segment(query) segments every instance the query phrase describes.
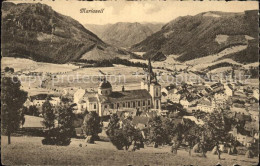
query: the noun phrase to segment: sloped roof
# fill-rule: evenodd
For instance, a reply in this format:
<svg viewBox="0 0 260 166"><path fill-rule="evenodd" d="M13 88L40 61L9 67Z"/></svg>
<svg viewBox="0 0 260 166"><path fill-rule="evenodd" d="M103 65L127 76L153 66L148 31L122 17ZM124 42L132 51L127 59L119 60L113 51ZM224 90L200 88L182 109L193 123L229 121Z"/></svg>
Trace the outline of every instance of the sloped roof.
<svg viewBox="0 0 260 166"><path fill-rule="evenodd" d="M176 86L174 85L168 85L170 86L166 86L165 88L168 92L169 91L176 88Z"/></svg>
<svg viewBox="0 0 260 166"><path fill-rule="evenodd" d="M44 128L43 123L42 125L43 118L39 117L31 116L27 115L23 116L25 117L25 122L23 126L23 128Z"/></svg>
<svg viewBox="0 0 260 166"><path fill-rule="evenodd" d="M36 100L45 100L48 96L52 97L54 95L44 94L38 94L36 95L30 96L31 101Z"/></svg>
<svg viewBox="0 0 260 166"><path fill-rule="evenodd" d="M97 102L98 101L97 97L88 97L88 101L91 102Z"/></svg>
<svg viewBox="0 0 260 166"><path fill-rule="evenodd" d="M116 91L111 93L108 98L109 98L110 102L114 103L116 102L132 100L141 99L150 99L151 97L150 93L147 90L143 89L137 89L139 90L134 90L120 91Z"/></svg>
<svg viewBox="0 0 260 166"><path fill-rule="evenodd" d="M86 91L83 96L84 97L95 97L97 93L98 92L88 92Z"/></svg>
<svg viewBox="0 0 260 166"><path fill-rule="evenodd" d="M210 86L212 88L216 88L222 86L222 84L218 82L219 83L216 83Z"/></svg>
<svg viewBox="0 0 260 166"><path fill-rule="evenodd" d="M112 87L109 81L102 81L99 85L100 88L112 88Z"/></svg>
<svg viewBox="0 0 260 166"><path fill-rule="evenodd" d="M204 98L202 98L198 103L198 104L203 105L211 106L212 105L210 101L209 101Z"/></svg>

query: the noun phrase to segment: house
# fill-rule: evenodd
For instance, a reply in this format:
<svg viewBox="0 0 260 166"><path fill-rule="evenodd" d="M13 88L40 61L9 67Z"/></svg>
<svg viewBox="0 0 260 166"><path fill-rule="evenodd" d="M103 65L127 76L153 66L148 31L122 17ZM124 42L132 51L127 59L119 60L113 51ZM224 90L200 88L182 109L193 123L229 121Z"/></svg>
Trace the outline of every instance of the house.
<svg viewBox="0 0 260 166"><path fill-rule="evenodd" d="M198 125L204 125L204 122L200 119L195 118L197 117L191 116L183 116L183 120L186 119L188 119L194 122Z"/></svg>
<svg viewBox="0 0 260 166"><path fill-rule="evenodd" d="M180 102L181 94L171 93L169 93L167 97L168 99L174 103L179 103Z"/></svg>
<svg viewBox="0 0 260 166"><path fill-rule="evenodd" d="M221 105L222 106L226 104L228 99L228 95L227 95L223 93L215 93L214 98L217 105Z"/></svg>
<svg viewBox="0 0 260 166"><path fill-rule="evenodd" d="M162 88L161 93L167 96L168 96L169 93L177 93L178 89L177 91L176 85L168 85L170 86L165 86L167 87Z"/></svg>
<svg viewBox="0 0 260 166"><path fill-rule="evenodd" d="M254 131L255 132L259 131L259 122L258 121L256 122L257 121L252 122L246 121L244 127L245 130L250 132Z"/></svg>
<svg viewBox="0 0 260 166"><path fill-rule="evenodd" d="M166 102L167 100L171 100L172 102L172 98L175 98L176 94L178 91L175 85L171 85L167 86L161 90L162 96L162 101Z"/></svg>
<svg viewBox="0 0 260 166"><path fill-rule="evenodd" d="M259 89L254 89L253 92L253 97L257 99L259 102Z"/></svg>
<svg viewBox="0 0 260 166"><path fill-rule="evenodd" d="M249 115L249 112L245 109L246 108L233 106L229 109L233 112L239 113L245 115Z"/></svg>
<svg viewBox="0 0 260 166"><path fill-rule="evenodd" d="M213 104L210 100L206 98L202 98L199 102L198 100L197 107L196 106L197 110L200 110L207 113L211 113L215 110L215 106Z"/></svg>
<svg viewBox="0 0 260 166"><path fill-rule="evenodd" d="M73 87L65 87L67 88L63 88L62 91L62 95L64 96L69 95L73 96L76 92L78 89L79 88Z"/></svg>
<svg viewBox="0 0 260 166"><path fill-rule="evenodd" d="M249 121L253 120L251 118L251 116L240 113L238 113L234 112L234 117L233 115L234 119L238 122Z"/></svg>
<svg viewBox="0 0 260 166"><path fill-rule="evenodd" d="M255 139L253 137L246 135L241 134L237 131L237 127L236 126L228 133L230 134L239 142L243 145L246 146L250 146L251 143L253 143Z"/></svg>
<svg viewBox="0 0 260 166"><path fill-rule="evenodd" d="M205 87L202 91L201 89L201 93L205 96L211 93L212 92L210 88L209 87Z"/></svg>
<svg viewBox="0 0 260 166"><path fill-rule="evenodd" d="M249 113L252 119L253 120L257 122L259 121L259 111L258 110L256 111L249 109Z"/></svg>
<svg viewBox="0 0 260 166"><path fill-rule="evenodd" d="M236 140L242 144L243 145L249 147L247 146L251 146L249 145L254 142L254 138L250 136L244 135L238 133L236 137Z"/></svg>
<svg viewBox="0 0 260 166"><path fill-rule="evenodd" d="M56 97L51 95L45 94L37 94L39 95L30 96L25 103L25 106L28 106L33 105L37 107L37 108L41 108L43 104L46 100L48 100L52 106L56 106L60 104L61 100L60 101L60 97Z"/></svg>
<svg viewBox="0 0 260 166"><path fill-rule="evenodd" d="M169 111L170 110L160 110L159 113L160 116L167 116Z"/></svg>
<svg viewBox="0 0 260 166"><path fill-rule="evenodd" d="M24 117L25 119L24 125L23 123L22 128L29 129L39 129L41 130L45 128L42 122L43 122L43 118L34 116L25 115Z"/></svg>
<svg viewBox="0 0 260 166"><path fill-rule="evenodd" d="M234 94L234 90L231 84L224 84L224 90L225 88L224 93L228 96L233 96Z"/></svg>
<svg viewBox="0 0 260 166"><path fill-rule="evenodd" d="M61 102L60 97L51 97L49 101L52 106L56 106L60 105Z"/></svg>
<svg viewBox="0 0 260 166"><path fill-rule="evenodd" d="M28 97L24 104L24 106L28 108L33 105L33 103Z"/></svg>
<svg viewBox="0 0 260 166"><path fill-rule="evenodd" d="M179 103L184 107L182 108L188 108L190 106L190 102L189 101L185 99L181 99Z"/></svg>
<svg viewBox="0 0 260 166"><path fill-rule="evenodd" d="M211 90L214 92L218 92L224 90L224 85L219 82L217 83L216 83L210 86Z"/></svg>

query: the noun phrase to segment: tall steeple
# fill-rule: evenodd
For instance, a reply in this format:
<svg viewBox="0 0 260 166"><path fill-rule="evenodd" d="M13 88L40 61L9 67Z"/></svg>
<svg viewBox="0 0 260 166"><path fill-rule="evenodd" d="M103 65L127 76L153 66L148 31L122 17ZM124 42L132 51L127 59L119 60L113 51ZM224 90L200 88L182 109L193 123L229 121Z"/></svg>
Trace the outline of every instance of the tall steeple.
<svg viewBox="0 0 260 166"><path fill-rule="evenodd" d="M156 82L157 82L156 75L153 71L152 68L151 60L149 57L148 64L148 74L149 80L148 78L149 83Z"/></svg>

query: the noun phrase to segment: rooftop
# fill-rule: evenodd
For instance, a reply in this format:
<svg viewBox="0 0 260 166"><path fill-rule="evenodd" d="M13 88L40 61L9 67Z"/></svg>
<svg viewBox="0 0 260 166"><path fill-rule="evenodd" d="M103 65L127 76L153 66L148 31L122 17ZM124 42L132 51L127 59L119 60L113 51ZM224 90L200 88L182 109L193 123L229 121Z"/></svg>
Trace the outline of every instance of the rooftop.
<svg viewBox="0 0 260 166"><path fill-rule="evenodd" d="M122 101L136 100L139 99L141 100L146 99L151 99L151 95L150 94L147 90L143 89L139 89L137 90L133 90L121 91L117 91L113 92L108 96L99 95L99 100L102 102L109 102L114 103Z"/></svg>
<svg viewBox="0 0 260 166"><path fill-rule="evenodd" d="M112 88L112 87L109 81L104 80L99 84L99 88Z"/></svg>

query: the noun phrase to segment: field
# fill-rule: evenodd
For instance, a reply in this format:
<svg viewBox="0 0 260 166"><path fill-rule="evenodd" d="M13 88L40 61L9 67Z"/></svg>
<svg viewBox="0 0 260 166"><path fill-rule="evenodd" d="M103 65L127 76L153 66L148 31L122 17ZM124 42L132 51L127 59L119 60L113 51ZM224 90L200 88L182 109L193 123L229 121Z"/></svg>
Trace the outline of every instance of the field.
<svg viewBox="0 0 260 166"><path fill-rule="evenodd" d="M207 153L207 158L204 158L199 155L192 154L192 156L189 156L187 151L183 149L178 151L177 155L170 154L170 146L160 147L156 149L152 147L146 147L143 149L133 152L121 150L116 150L112 144L108 142L100 142L98 141L94 144L87 144L86 147L83 139L73 139L70 145L66 147L58 146L42 145L41 143L42 137L12 137L11 141L12 141L11 145L7 145L7 136L1 136L1 152L2 164L9 165L43 165L41 164L50 165L149 165L195 165L206 166L215 165L219 163L223 166L230 166L234 164L237 164L245 166L250 165L257 165L258 161L258 158L249 159L242 156L230 156L226 154L222 154L220 160L214 155ZM79 147L79 143L83 144L83 147Z"/></svg>
<svg viewBox="0 0 260 166"><path fill-rule="evenodd" d="M21 80L22 84L22 89L30 93L27 95L34 95L42 93L53 94L62 94L64 88L73 87L77 88L92 89L97 89L99 82L99 80L102 75L101 70L107 77L107 78L112 85L115 91L121 90L122 86L125 86L125 89L139 89L141 80L146 77L143 69L142 68L120 65L114 65L114 67L85 68L80 68L77 66L70 64L53 64L47 63L37 62L27 59L4 57L2 60L2 69L7 66L9 67L13 67L15 71L52 73L52 76L29 76L23 75ZM200 70L219 62L226 61L231 63L235 63L234 61L227 59L216 62L211 61L207 63L198 63L203 59L203 62L208 62L205 58L209 58L208 57L197 59L195 60L197 64L191 68L186 64L180 63L174 60L178 55L169 55L166 61L158 62L152 62L152 66L155 68L152 70L158 74L159 72L163 75L157 75L159 82L163 87L168 85L172 83L179 83L183 81L189 82L195 82L202 79L198 76L191 72L186 73L184 72L180 72L174 77L172 76L173 72L162 69L155 69L156 67L165 68L173 70L181 70L189 68L188 71L195 70ZM214 69L211 73L220 73L230 69L230 67ZM147 61L138 59L132 59L131 62L136 62L147 63ZM40 86L42 81L47 80L42 87ZM228 51L234 51L233 49Z"/></svg>
<svg viewBox="0 0 260 166"><path fill-rule="evenodd" d="M58 73L59 72L67 72L77 68L79 67L71 64L57 64L40 62L36 62L28 59L20 58L6 57L2 57L1 68L3 69L8 66L14 68L15 72L20 71L40 72Z"/></svg>

